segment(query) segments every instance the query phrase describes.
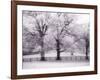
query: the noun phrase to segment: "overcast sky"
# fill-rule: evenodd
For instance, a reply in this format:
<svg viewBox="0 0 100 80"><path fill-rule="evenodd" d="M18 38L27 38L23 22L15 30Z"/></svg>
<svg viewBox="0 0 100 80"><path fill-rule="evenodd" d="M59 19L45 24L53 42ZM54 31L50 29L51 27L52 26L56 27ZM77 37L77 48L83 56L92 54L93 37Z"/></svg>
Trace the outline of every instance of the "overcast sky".
<svg viewBox="0 0 100 80"><path fill-rule="evenodd" d="M80 24L89 23L90 19L90 18L89 14L77 14L77 18L76 23Z"/></svg>
<svg viewBox="0 0 100 80"><path fill-rule="evenodd" d="M82 14L77 13L76 15L76 13L74 14L69 13L72 15L75 15L72 17L75 17L75 24L86 24L90 22L90 15L88 14L84 14L80 13ZM33 27L34 23L33 24L34 20L31 16L27 15L24 15L27 13L24 13L23 16L23 22L24 26L31 27L29 28ZM56 18L57 15L54 13L53 13L50 15L54 18ZM27 12L26 10L25 12ZM66 14L67 14L67 13L66 12Z"/></svg>

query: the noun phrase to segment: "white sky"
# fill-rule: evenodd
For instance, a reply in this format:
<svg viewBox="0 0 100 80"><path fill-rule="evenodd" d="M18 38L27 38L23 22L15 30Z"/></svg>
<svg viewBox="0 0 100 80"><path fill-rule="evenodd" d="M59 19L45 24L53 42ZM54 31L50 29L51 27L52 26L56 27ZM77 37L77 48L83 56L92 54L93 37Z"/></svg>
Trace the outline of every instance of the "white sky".
<svg viewBox="0 0 100 80"><path fill-rule="evenodd" d="M88 14L76 14L78 15L77 18L76 23L81 24L85 23L89 23L90 21L90 15Z"/></svg>

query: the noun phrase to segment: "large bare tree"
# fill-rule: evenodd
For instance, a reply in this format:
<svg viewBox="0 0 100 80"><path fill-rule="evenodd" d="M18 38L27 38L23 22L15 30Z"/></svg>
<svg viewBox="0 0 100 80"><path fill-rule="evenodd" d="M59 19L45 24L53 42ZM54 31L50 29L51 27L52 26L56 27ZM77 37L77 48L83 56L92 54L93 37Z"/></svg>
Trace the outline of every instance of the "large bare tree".
<svg viewBox="0 0 100 80"><path fill-rule="evenodd" d="M78 48L82 46L83 47L84 45L85 48L86 60L89 60L89 55L88 57L89 53L89 43L90 45L89 38L89 24L87 23L83 24L74 24L74 26L72 27L72 31L71 29L67 31L67 35L68 34L74 37L74 41L72 45L68 47L72 48L71 47L75 44L78 43L79 45L80 41L86 42L82 44L80 44L80 46ZM76 27L75 30L73 27ZM78 30L80 31L77 31Z"/></svg>
<svg viewBox="0 0 100 80"><path fill-rule="evenodd" d="M39 42L40 40L39 44L40 42L41 50L41 60L45 60L45 54L44 50L45 52L44 47L44 38L48 29L48 21L49 17L48 13L45 13L41 14L35 17L35 28L39 35L40 38Z"/></svg>
<svg viewBox="0 0 100 80"><path fill-rule="evenodd" d="M56 17L54 23L54 28L55 26L54 32L55 30L54 35L55 33L54 38L56 42L56 46L57 56L56 60L61 60L60 53L63 52L61 45L62 47L63 45L62 39L67 35L67 27L73 22L73 18L70 16L66 14L60 13L56 13Z"/></svg>
<svg viewBox="0 0 100 80"><path fill-rule="evenodd" d="M29 29L30 35L34 37L34 35L35 33L37 37L36 41L38 41L36 43L40 46L40 50L39 48L40 52L39 50L41 57L40 61L41 60L45 60L45 55L44 44L44 40L46 33L48 29L48 25L49 15L47 12L43 12L29 11L23 11L25 16L27 17L26 22L24 19L25 23L24 21L25 25L27 23L26 27L27 26L30 26L28 27Z"/></svg>

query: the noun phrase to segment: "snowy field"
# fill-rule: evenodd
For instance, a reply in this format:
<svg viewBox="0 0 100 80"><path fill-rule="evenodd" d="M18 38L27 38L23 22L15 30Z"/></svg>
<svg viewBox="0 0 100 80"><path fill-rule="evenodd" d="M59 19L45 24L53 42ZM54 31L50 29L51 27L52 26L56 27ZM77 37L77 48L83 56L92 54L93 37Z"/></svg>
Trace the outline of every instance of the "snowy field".
<svg viewBox="0 0 100 80"><path fill-rule="evenodd" d="M45 53L46 61L40 61L40 54L31 55L27 55L23 56L23 69L30 69L34 68L38 69L43 68L57 68L70 67L85 66L89 66L89 60L88 62L85 58L85 55L83 54L75 53L73 56L69 53L61 53L61 60L56 61L58 60L56 60L56 56L55 52L50 52L46 54Z"/></svg>

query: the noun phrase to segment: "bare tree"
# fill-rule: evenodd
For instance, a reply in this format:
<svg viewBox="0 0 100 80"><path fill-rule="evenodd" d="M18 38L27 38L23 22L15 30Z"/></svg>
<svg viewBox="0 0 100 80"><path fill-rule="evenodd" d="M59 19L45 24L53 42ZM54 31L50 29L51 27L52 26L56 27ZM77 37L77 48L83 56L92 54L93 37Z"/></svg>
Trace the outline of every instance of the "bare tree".
<svg viewBox="0 0 100 80"><path fill-rule="evenodd" d="M55 28L55 33L54 38L56 42L56 46L57 56L56 60L61 60L60 53L64 51L63 50L62 51L61 46L63 46L63 45L62 39L67 35L67 31L66 31L68 26L72 23L73 19L73 18L68 16L68 15L61 13L56 13L56 16L57 14L55 21L54 22L55 26L54 24Z"/></svg>
<svg viewBox="0 0 100 80"><path fill-rule="evenodd" d="M47 12L43 12L29 11L23 11L24 15L29 18L25 19L28 20L24 22L25 24L27 23L29 24L26 26L30 26L28 28L31 30L29 31L31 36L35 37L34 36L34 32L35 33L37 37L36 40L38 42L36 42L41 48L40 52L41 56L41 60L45 60L45 56L44 47L44 38L48 29L48 25L49 15Z"/></svg>
<svg viewBox="0 0 100 80"><path fill-rule="evenodd" d="M65 45L62 40L63 40L64 37L69 36L73 37L74 38L74 42L68 47L71 48L73 47L74 44L75 46L77 42L79 44L80 41L83 40L85 41L85 44L82 45L80 44L80 46L84 46L85 45L86 53L85 51L87 61L89 59L88 55L89 51L89 24L88 27L86 23L84 24L77 24L73 23L75 19L75 15L74 17L71 15L59 13L57 13L58 18L55 26L56 26L56 30L55 28L56 32L56 36L54 37L56 42L56 44L57 58L55 59L60 60L61 59L60 54L61 52L65 51L67 47L65 49L61 49L63 48L61 47ZM72 56L73 55L73 51L71 51ZM61 17L63 14L63 20ZM71 27L71 25L74 25L74 27ZM76 32L73 31L76 30Z"/></svg>
<svg viewBox="0 0 100 80"><path fill-rule="evenodd" d="M84 31L83 36L82 36L85 42L85 48L86 52L85 50L86 57L86 60L89 60L89 55L88 57L89 52L89 48L90 44L89 39L89 25L83 25L88 28L87 29L87 30Z"/></svg>
<svg viewBox="0 0 100 80"><path fill-rule="evenodd" d="M89 42L90 44L89 39L89 25L87 24L83 24L75 25L74 23L74 27L77 26L76 28L76 32L75 29L71 30L69 31L71 32L67 31L67 35L68 34L74 37L74 41L72 45L68 47L72 47L75 43L80 43L81 40L84 40L85 44L81 44L79 45L83 47L84 45L85 48L86 60L90 59L89 58L88 54L89 52ZM79 30L77 33L78 28ZM79 29L80 28L82 29ZM79 48L79 47L78 46L78 48Z"/></svg>
<svg viewBox="0 0 100 80"><path fill-rule="evenodd" d="M43 13L43 14L36 16L35 21L36 22L35 27L37 32L38 32L40 39L41 53L41 60L45 60L45 56L44 47L44 38L48 29L48 23L49 15L47 13Z"/></svg>
<svg viewBox="0 0 100 80"><path fill-rule="evenodd" d="M34 50L34 49L37 44L37 38L38 40L37 34L33 33L30 32L27 27L24 26L23 29L23 34L22 38L23 42L23 55L30 54L32 54L32 50Z"/></svg>

